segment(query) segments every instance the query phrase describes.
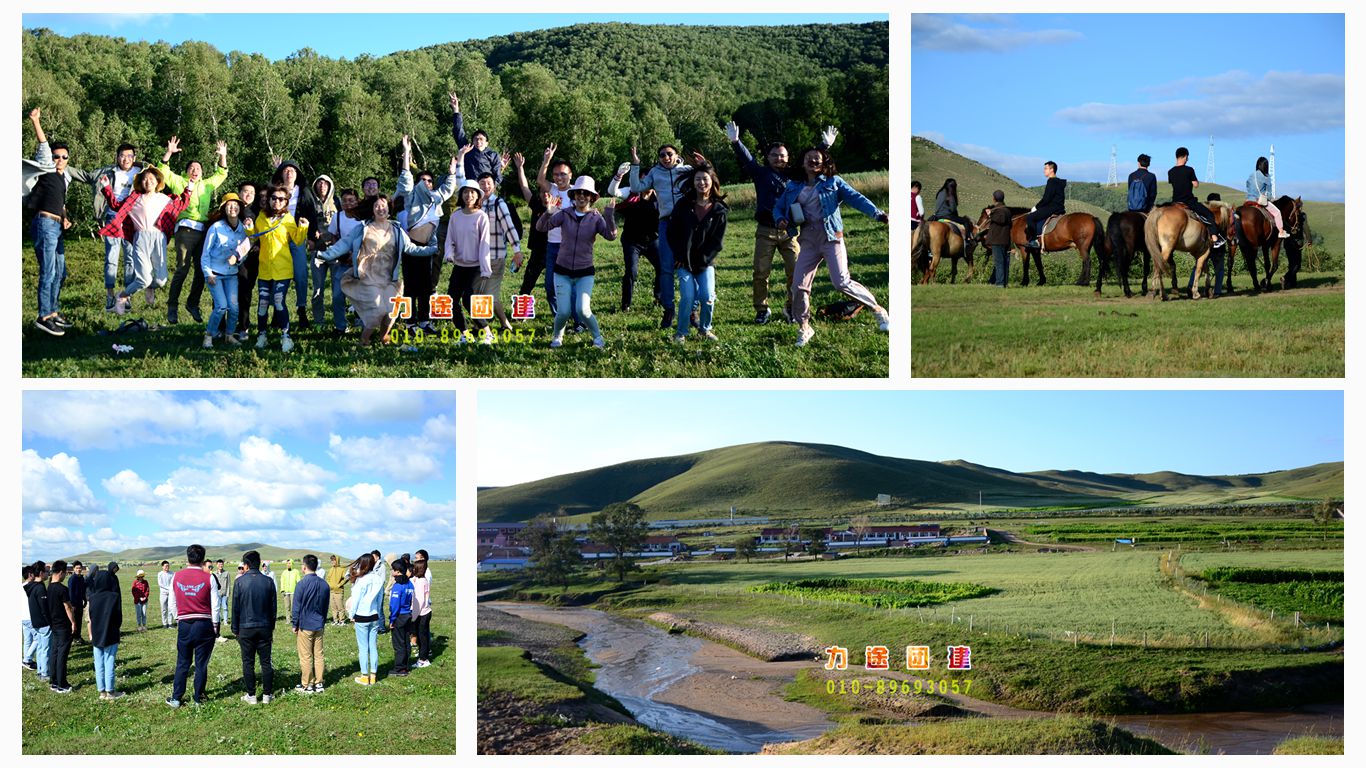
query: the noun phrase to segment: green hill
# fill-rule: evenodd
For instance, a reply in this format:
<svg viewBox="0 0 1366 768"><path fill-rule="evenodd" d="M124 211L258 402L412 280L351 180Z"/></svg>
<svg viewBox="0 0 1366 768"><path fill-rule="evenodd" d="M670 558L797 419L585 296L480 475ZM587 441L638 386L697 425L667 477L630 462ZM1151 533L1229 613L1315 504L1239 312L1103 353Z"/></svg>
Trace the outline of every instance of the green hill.
<svg viewBox="0 0 1366 768"><path fill-rule="evenodd" d="M139 565L157 565L163 560L170 561L174 569L185 564L185 550L187 545L176 545L130 549L112 553L100 550L64 557L67 562L80 561L88 565L94 563L104 564L110 561L118 562L123 567ZM273 562L288 559L299 561L303 555L311 553L317 556L322 563L326 564L333 553L314 549L285 548L255 543L243 543L212 546L206 546L207 557L212 560L223 559L226 565L239 563L243 553L254 549L261 554L263 561ZM341 561L349 563L355 557L336 553Z"/></svg>
<svg viewBox="0 0 1366 768"><path fill-rule="evenodd" d="M1135 475L1058 471L1020 473L959 461L935 462L879 456L839 446L781 442L768 442L733 446L685 455L641 460L505 487L480 490L478 499L480 522L524 521L541 514L564 516L595 512L610 503L628 501L641 505L653 519L719 516L733 506L746 515L775 513L844 514L869 509L878 494L890 494L900 504L959 504L976 502L980 491L997 506L1096 506L1144 503L1199 503L1341 497L1344 482L1341 462L1263 474L1205 477L1169 472Z"/></svg>
<svg viewBox="0 0 1366 768"><path fill-rule="evenodd" d="M960 198L960 213L974 219L983 207L990 204L992 191L999 188L1005 192L1007 204L1029 206L1038 200L1042 192L1042 186L1027 188L985 165L953 152L923 137L912 137L912 169L914 177L922 182L926 206L932 209L934 194L945 179L951 177L957 179ZM1330 271L1343 268L1345 249L1345 207L1343 203L1305 200L1304 205L1314 246L1306 249L1305 259L1308 271ZM1067 210L1091 212L1106 223L1111 212L1125 210L1127 190L1123 187L1108 187L1100 183L1069 181ZM1202 183L1198 192L1202 200L1209 192L1218 192L1224 201L1238 204L1246 198L1244 190L1216 184ZM1158 180L1158 201L1171 200L1171 187L1167 182ZM1154 168L1160 180L1164 175L1164 169ZM1294 194L1294 189L1278 189L1280 193Z"/></svg>

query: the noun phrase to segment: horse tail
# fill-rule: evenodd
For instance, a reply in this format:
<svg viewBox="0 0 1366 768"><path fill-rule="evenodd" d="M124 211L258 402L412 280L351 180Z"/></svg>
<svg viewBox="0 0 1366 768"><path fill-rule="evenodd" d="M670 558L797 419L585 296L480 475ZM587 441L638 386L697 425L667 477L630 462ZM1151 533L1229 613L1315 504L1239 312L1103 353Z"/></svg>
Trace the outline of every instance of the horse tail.
<svg viewBox="0 0 1366 768"><path fill-rule="evenodd" d="M1093 223L1097 234L1094 240L1094 246L1101 257L1107 260L1111 254L1108 241L1109 237L1108 228L1104 227L1097 216L1092 215Z"/></svg>

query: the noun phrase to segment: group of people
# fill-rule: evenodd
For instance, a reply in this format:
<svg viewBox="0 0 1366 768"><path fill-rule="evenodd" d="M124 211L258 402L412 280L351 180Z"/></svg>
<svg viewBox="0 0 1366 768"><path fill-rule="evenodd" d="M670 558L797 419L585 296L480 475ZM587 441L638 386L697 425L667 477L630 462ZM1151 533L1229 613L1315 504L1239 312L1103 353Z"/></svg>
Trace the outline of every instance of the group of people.
<svg viewBox="0 0 1366 768"><path fill-rule="evenodd" d="M493 320L470 315L472 296L493 296L493 318L502 330L512 330L503 290L507 262L525 270L517 296L530 296L543 273L545 301L554 317L550 347L561 347L567 332L588 330L596 347L607 345L592 308L595 240L620 240L626 269L621 290L621 311L630 310L642 256L657 271L653 297L662 310L661 328L674 328L673 341L685 342L692 330L714 341L715 261L722 254L729 210L716 168L697 152L688 164L672 143L659 147L655 165L644 168L634 146L605 189L609 202L600 210L597 183L547 147L532 187L521 154L496 152L482 130L467 136L457 94L451 93L452 127L458 150L442 178L414 167L409 137L402 138L402 163L393 197L382 192L377 177L340 190L326 173L307 185L298 162L276 157L270 184L243 183L227 192L228 147L218 141L213 174L191 160L179 176L168 164L180 150L179 137L171 137L159 164L139 163L135 146L119 146L112 165L89 173L73 166L67 144L47 141L38 108L29 113L39 148L25 171L25 193L39 269L37 329L58 337L73 325L61 312L60 295L66 276L64 231L71 226L65 202L71 181L90 184L105 251L106 310L123 315L138 298L152 308L156 290L169 282L166 321L178 323L182 294L185 309L198 323L204 286L213 297L202 346L212 348L216 339L235 346L249 339L250 324L242 309L256 295L256 348L268 348L271 328L279 332L282 351L293 350L291 329L325 324L324 293L331 287L331 334L338 338L348 330L348 303L363 325L359 343L388 342L396 320L433 334L433 320L451 318L459 341L494 342ZM782 257L785 275L784 317L798 325L798 347L811 340L809 297L816 270L824 260L835 287L873 312L882 331L890 327L886 309L849 274L841 209L843 203L885 223L888 215L839 177L829 149L838 132L832 127L791 166L787 146L770 143L759 163L741 141L739 127L733 121L725 127L738 161L754 185L756 201L752 292L756 324L769 322L769 277L776 257ZM524 255L522 223L515 207L498 194L510 165L532 217ZM436 293L444 264L452 266L445 295Z"/></svg>
<svg viewBox="0 0 1366 768"><path fill-rule="evenodd" d="M311 694L324 692L324 634L327 626L354 625L359 659L355 684L369 686L378 683L377 635L390 632L395 657L389 675L401 677L431 664L431 575L426 551L391 556L387 563L376 549L343 566L335 555L323 571L315 554L304 555L297 571L292 561L273 574L255 549L243 554L235 577L226 572L224 561L210 562L202 545L186 548L187 566L173 573L169 561L162 561L158 579L163 628L176 627L176 664L168 707L180 708L193 669L192 701L204 703L209 661L216 642L226 642L222 629L229 627L240 648L245 703L269 703L275 694L272 649L282 601L295 639L301 674L295 693ZM123 621L123 596L118 577L119 565L113 562L86 577L81 563L58 560L48 565L41 560L23 568L23 583L29 614L23 621L23 666L32 671L56 693L72 692L67 673L71 645L86 642L92 647L99 699L112 701L125 695L115 685L115 668ZM144 571L138 570L131 590L139 631L146 631L146 610L151 590ZM256 668L259 662L261 682L258 696ZM88 640L81 640L82 614Z"/></svg>
<svg viewBox="0 0 1366 768"><path fill-rule="evenodd" d="M1172 188L1172 204L1183 205L1192 211L1207 228L1213 249L1225 244L1209 208L1196 198L1195 191L1200 183L1193 168L1188 165L1189 149L1180 146L1175 152L1175 164L1168 172L1167 179ZM1045 186L1040 199L1026 215L1026 248L1040 249L1039 229L1050 217L1065 214L1066 180L1057 177L1058 165L1048 160L1043 167ZM1008 263L1008 250L1012 243L1010 233L1013 216L1005 203L1004 192L998 189L993 192L993 204L989 207L988 226L982 243L992 250L994 267L992 284L1005 287L1005 267ZM1149 170L1151 156L1141 153L1137 158L1138 167L1127 178L1127 210L1147 214L1156 206L1157 176ZM1268 159L1260 156L1245 184L1247 201L1254 201L1272 216L1280 238L1289 238L1279 210L1272 201ZM948 177L936 193L934 211L930 219L951 222L962 226L965 240L972 240L976 235L973 222L959 213L957 181ZM916 228L925 221L921 181L912 180L912 228ZM1211 193L1205 202L1220 200L1218 193Z"/></svg>

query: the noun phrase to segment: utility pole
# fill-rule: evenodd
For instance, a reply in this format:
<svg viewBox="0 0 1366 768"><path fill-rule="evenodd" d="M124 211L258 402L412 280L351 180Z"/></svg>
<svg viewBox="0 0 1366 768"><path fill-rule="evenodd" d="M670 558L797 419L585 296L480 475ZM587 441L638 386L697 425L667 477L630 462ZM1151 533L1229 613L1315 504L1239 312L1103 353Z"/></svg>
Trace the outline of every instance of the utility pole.
<svg viewBox="0 0 1366 768"><path fill-rule="evenodd" d="M1107 186L1114 187L1118 186L1117 168L1116 159L1116 145L1112 144L1110 156L1109 168L1107 180Z"/></svg>
<svg viewBox="0 0 1366 768"><path fill-rule="evenodd" d="M1276 190L1275 156L1274 145L1270 145L1269 170L1271 193L1271 200L1277 199Z"/></svg>
<svg viewBox="0 0 1366 768"><path fill-rule="evenodd" d="M1215 146L1212 134L1209 139L1206 174L1206 182L1215 183L1215 172L1216 168L1215 161Z"/></svg>

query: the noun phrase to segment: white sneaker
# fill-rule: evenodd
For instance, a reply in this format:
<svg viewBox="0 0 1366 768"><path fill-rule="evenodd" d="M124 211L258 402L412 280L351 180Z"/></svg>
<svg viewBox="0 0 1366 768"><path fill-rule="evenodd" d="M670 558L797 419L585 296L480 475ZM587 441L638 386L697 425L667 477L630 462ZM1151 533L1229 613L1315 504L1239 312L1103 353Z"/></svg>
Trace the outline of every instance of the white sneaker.
<svg viewBox="0 0 1366 768"><path fill-rule="evenodd" d="M554 349L562 347L563 342L563 331L553 337L549 344L550 348Z"/></svg>
<svg viewBox="0 0 1366 768"><path fill-rule="evenodd" d="M605 349L606 345L604 337L600 336L596 336L592 342L594 347L601 349Z"/></svg>
<svg viewBox="0 0 1366 768"><path fill-rule="evenodd" d="M684 335L675 335L672 339L673 342L681 345L686 343L687 337Z"/></svg>
<svg viewBox="0 0 1366 768"><path fill-rule="evenodd" d="M481 334L479 343L485 345L491 345L494 343L491 331L484 329Z"/></svg>
<svg viewBox="0 0 1366 768"><path fill-rule="evenodd" d="M431 662L428 660L419 660L415 666L419 668L423 668L431 666Z"/></svg>
<svg viewBox="0 0 1366 768"><path fill-rule="evenodd" d="M258 338L254 348L263 350L266 349L268 342L267 334L263 332L258 335Z"/></svg>
<svg viewBox="0 0 1366 768"><path fill-rule="evenodd" d="M203 339L202 346L205 349L213 349L213 339L212 335L206 334Z"/></svg>
<svg viewBox="0 0 1366 768"><path fill-rule="evenodd" d="M271 694L266 694L261 697L261 703L268 704L272 702L273 698Z"/></svg>
<svg viewBox="0 0 1366 768"><path fill-rule="evenodd" d="M231 346L241 346L241 341L236 334L228 334L225 338L226 343L227 343Z"/></svg>
<svg viewBox="0 0 1366 768"><path fill-rule="evenodd" d="M249 694L245 694L240 697L245 703L253 705L258 703L258 698L254 695Z"/></svg>
<svg viewBox="0 0 1366 768"><path fill-rule="evenodd" d="M287 334L283 336L281 348L282 352L287 353L291 352L295 345L291 338ZM270 697L266 697L268 701Z"/></svg>
<svg viewBox="0 0 1366 768"><path fill-rule="evenodd" d="M886 311L876 314L876 318L878 323L878 329L883 332L889 332L890 322L889 314Z"/></svg>
<svg viewBox="0 0 1366 768"><path fill-rule="evenodd" d="M1279 234L1279 239L1287 239L1290 237L1290 233L1282 230Z"/></svg>
<svg viewBox="0 0 1366 768"><path fill-rule="evenodd" d="M805 347L814 336L815 334L813 329L809 325L799 330L799 337L795 344L798 347Z"/></svg>

